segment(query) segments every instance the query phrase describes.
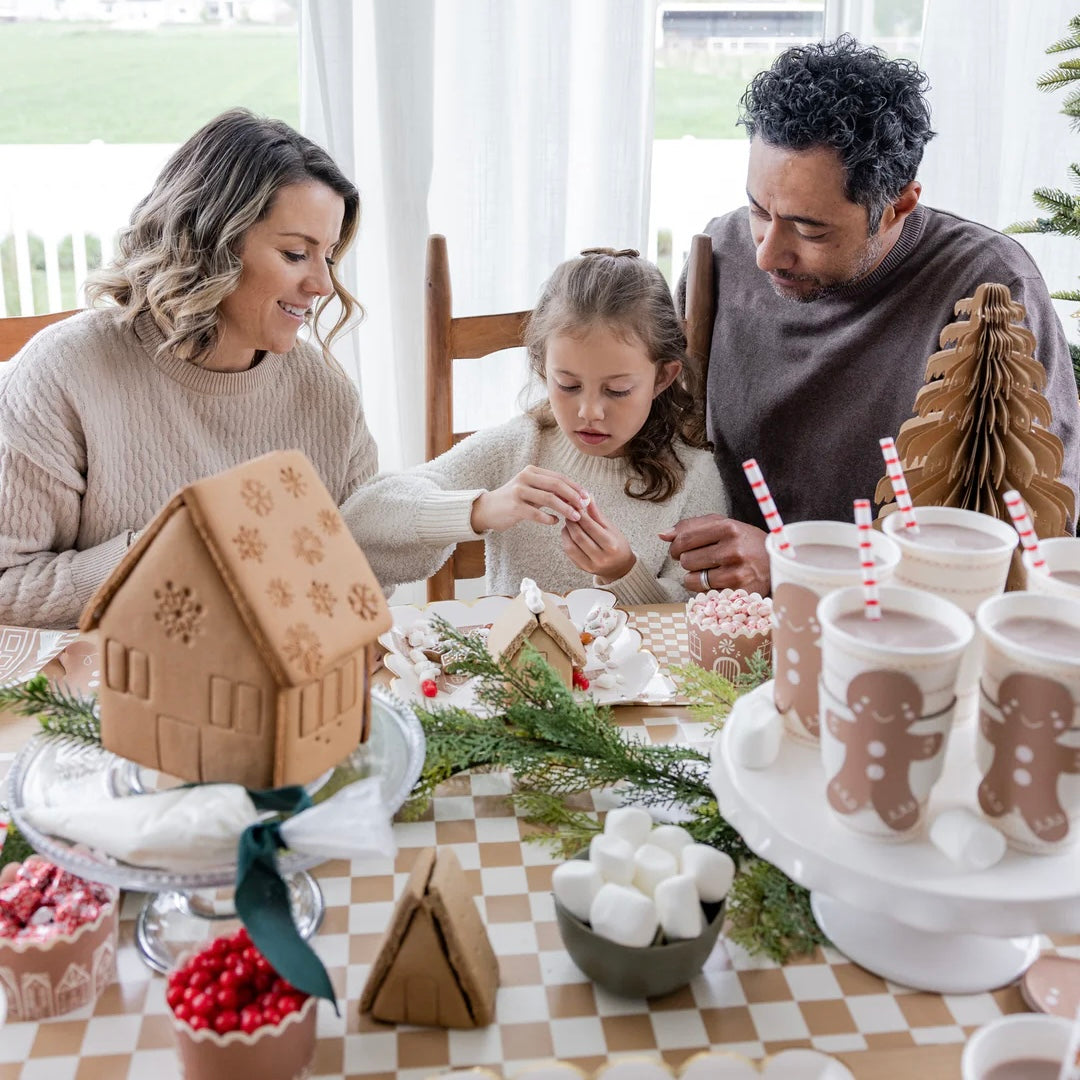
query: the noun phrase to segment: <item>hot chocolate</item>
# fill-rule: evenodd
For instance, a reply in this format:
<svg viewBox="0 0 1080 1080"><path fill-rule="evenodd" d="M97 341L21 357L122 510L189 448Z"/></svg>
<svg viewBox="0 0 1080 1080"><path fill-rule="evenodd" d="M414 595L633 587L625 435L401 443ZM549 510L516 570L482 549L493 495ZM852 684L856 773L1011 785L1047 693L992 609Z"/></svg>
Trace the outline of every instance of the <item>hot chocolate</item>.
<svg viewBox="0 0 1080 1080"><path fill-rule="evenodd" d="M1077 586L1080 586L1080 570L1063 569L1050 572L1050 577L1058 581Z"/></svg>
<svg viewBox="0 0 1080 1080"><path fill-rule="evenodd" d="M1001 547L1003 542L993 535L967 526L951 524L932 524L920 524L918 533L904 532L904 539L913 544L950 551L961 550L983 551Z"/></svg>
<svg viewBox="0 0 1080 1080"><path fill-rule="evenodd" d="M852 612L838 616L834 622L837 628L861 640L891 647L909 647L932 648L955 643L958 639L948 627L934 619L908 612L883 610L881 619L875 620L867 619L862 611Z"/></svg>
<svg viewBox="0 0 1080 1080"><path fill-rule="evenodd" d="M859 552L856 546L822 543L804 543L795 548L795 557L799 564L816 568L858 571L859 565ZM875 557L875 563L881 566L882 560Z"/></svg>
<svg viewBox="0 0 1080 1080"><path fill-rule="evenodd" d="M995 625L997 632L1014 643L1037 651L1051 657L1075 660L1080 659L1080 627L1056 619L1041 617L1021 616L1006 619Z"/></svg>
<svg viewBox="0 0 1080 1080"><path fill-rule="evenodd" d="M1061 1069L1061 1064L1045 1058L1025 1058L1002 1062L992 1067L981 1076L980 1080L1057 1080Z"/></svg>

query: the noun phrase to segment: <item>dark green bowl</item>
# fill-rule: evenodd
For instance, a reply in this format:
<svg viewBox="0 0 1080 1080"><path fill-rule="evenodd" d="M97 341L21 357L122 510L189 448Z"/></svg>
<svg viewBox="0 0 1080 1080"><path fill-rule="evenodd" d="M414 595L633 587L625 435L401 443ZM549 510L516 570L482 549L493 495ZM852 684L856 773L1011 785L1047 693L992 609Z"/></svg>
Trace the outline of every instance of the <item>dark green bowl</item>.
<svg viewBox="0 0 1080 1080"><path fill-rule="evenodd" d="M629 998L646 998L664 995L684 986L702 969L715 944L723 923L724 902L702 904L705 927L699 937L665 944L637 947L621 945L595 933L590 926L569 912L554 896L557 921L564 946L574 963L593 981L616 995ZM578 859L588 859L588 851L573 856Z"/></svg>

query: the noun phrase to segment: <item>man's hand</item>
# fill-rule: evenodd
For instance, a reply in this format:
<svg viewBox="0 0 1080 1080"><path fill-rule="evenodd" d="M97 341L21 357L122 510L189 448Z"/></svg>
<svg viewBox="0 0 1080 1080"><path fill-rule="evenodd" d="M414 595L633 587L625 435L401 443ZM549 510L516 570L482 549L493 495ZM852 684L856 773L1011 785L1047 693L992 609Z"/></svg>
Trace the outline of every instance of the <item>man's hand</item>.
<svg viewBox="0 0 1080 1080"><path fill-rule="evenodd" d="M670 556L679 561L686 574L683 586L690 592L703 592L709 589L740 588L766 596L770 590L769 560L765 548L766 532L755 527L718 514L681 520L670 530L659 534L661 539L671 543ZM708 586L703 579L702 571L707 571Z"/></svg>
<svg viewBox="0 0 1080 1080"><path fill-rule="evenodd" d="M568 558L580 569L595 576L604 584L617 580L630 571L636 562L636 557L624 535L601 514L593 500L586 508L577 522L567 521L562 530L562 547Z"/></svg>
<svg viewBox="0 0 1080 1080"><path fill-rule="evenodd" d="M505 484L495 490L483 493L474 501L470 519L471 528L478 533L489 531L502 532L523 521L533 521L543 524L559 524L558 515L569 521L575 521L580 517L586 495L584 489L561 474L534 466L528 466Z"/></svg>

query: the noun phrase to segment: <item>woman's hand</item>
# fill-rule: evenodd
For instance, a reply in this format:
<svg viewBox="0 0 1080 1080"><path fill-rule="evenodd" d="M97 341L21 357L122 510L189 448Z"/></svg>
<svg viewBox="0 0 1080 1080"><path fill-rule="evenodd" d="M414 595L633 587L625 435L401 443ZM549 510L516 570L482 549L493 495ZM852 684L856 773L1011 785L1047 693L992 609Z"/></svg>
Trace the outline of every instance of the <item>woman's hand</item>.
<svg viewBox="0 0 1080 1080"><path fill-rule="evenodd" d="M583 488L559 473L534 466L528 466L507 483L495 490L483 493L474 501L470 521L471 526L477 534L489 531L502 532L523 521L534 521L541 524L559 524L559 516L570 522L579 520L587 498Z"/></svg>
<svg viewBox="0 0 1080 1080"><path fill-rule="evenodd" d="M580 569L597 577L605 585L626 575L636 563L636 557L624 535L601 514L594 502L590 502L577 522L567 521L562 530L562 547L569 559Z"/></svg>

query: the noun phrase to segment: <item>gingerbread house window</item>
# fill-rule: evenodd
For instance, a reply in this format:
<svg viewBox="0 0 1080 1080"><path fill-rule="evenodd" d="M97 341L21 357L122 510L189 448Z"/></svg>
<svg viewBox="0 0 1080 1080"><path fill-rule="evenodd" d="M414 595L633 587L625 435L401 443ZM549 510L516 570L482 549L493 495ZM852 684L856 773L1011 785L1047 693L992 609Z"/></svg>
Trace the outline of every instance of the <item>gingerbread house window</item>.
<svg viewBox="0 0 1080 1080"><path fill-rule="evenodd" d="M210 680L210 707L209 714L210 724L220 728L233 729L244 735L258 735L261 730L261 713L262 693L259 687L241 682L236 682L220 676L212 676Z"/></svg>
<svg viewBox="0 0 1080 1080"><path fill-rule="evenodd" d="M150 681L149 658L147 654L137 649L127 647L115 639L110 639L106 642L105 653L105 668L104 677L107 686L116 692L130 694L142 700L148 700L150 696Z"/></svg>

